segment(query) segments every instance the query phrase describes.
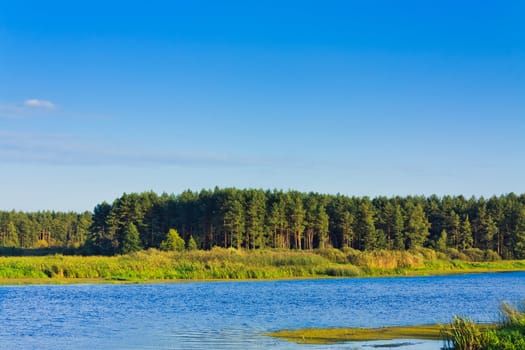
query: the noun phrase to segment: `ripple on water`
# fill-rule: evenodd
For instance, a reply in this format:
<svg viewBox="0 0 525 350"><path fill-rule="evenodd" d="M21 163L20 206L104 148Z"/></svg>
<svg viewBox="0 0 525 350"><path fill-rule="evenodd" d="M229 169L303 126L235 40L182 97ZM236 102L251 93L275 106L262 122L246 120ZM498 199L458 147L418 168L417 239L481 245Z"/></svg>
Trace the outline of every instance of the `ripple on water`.
<svg viewBox="0 0 525 350"><path fill-rule="evenodd" d="M0 343L10 349L72 350L85 349L298 349L304 346L260 335L275 330L311 327L376 327L394 325L410 325L448 322L454 314L469 315L476 321L488 322L496 320L499 301L517 302L525 299L525 273L492 274L430 277L337 279L317 280L241 282L206 282L175 284L133 285L99 285L0 287ZM442 343L413 340L402 341L397 340L392 342L356 342L331 345L311 345L308 349L382 349L378 345L400 345L396 349L438 350Z"/></svg>

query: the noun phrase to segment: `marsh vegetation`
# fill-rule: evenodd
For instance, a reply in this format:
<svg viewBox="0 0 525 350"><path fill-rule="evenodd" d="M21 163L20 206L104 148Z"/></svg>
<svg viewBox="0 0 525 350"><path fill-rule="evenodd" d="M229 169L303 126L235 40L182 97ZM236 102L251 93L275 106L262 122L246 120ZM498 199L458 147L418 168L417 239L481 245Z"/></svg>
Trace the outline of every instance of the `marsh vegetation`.
<svg viewBox="0 0 525 350"><path fill-rule="evenodd" d="M86 279L105 281L146 281L224 279L265 279L315 277L350 277L383 276L427 275L496 271L512 271L525 270L525 261L515 260L503 260L492 262L473 262L458 260L452 260L445 256L441 256L428 249L422 249L411 251L385 251L363 252L351 249L341 250L330 248L308 251L280 250L254 250L214 248L206 251L201 250L161 251L154 249L113 256L67 256L61 255L10 257L0 257L0 279L5 283L15 283L20 281L45 283Z"/></svg>
<svg viewBox="0 0 525 350"><path fill-rule="evenodd" d="M487 329L475 323L468 317L460 317L456 316L449 326L442 328L442 335L445 341L445 348L453 350L520 350L525 349L525 303L520 307L514 307L506 303L502 303L500 310L500 322L496 325Z"/></svg>

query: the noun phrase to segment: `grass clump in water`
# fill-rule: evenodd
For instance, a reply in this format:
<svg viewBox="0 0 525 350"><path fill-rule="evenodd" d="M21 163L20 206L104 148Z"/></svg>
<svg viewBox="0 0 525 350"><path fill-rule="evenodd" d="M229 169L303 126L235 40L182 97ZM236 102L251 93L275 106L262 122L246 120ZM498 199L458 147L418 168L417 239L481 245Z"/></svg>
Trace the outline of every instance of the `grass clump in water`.
<svg viewBox="0 0 525 350"><path fill-rule="evenodd" d="M501 320L499 324L494 327L481 327L473 322L470 318L460 317L456 316L450 325L442 330L445 346L444 348L455 350L521 350L525 349L525 307L515 308L505 302L501 306Z"/></svg>

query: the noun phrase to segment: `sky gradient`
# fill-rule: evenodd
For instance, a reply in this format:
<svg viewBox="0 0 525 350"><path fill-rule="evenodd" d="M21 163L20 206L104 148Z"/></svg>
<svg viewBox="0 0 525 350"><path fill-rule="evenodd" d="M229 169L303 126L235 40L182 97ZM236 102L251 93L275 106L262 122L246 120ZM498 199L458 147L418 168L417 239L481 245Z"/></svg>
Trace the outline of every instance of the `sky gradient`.
<svg viewBox="0 0 525 350"><path fill-rule="evenodd" d="M0 1L0 210L91 210L99 201L111 201L124 192L156 191L180 194L182 190L232 186L243 188L284 189L362 195L457 194L486 196L525 191L525 2L521 1L256 1L128 1L124 2Z"/></svg>

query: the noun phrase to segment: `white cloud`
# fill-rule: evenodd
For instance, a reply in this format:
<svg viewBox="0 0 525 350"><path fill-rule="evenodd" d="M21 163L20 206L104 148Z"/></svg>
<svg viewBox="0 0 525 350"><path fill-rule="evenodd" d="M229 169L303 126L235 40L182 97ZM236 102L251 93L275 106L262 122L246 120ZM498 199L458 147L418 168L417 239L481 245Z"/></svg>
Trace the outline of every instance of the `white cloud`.
<svg viewBox="0 0 525 350"><path fill-rule="evenodd" d="M36 107L41 108L52 109L56 106L51 102L46 100L32 99L28 99L24 101L24 106L31 107Z"/></svg>

